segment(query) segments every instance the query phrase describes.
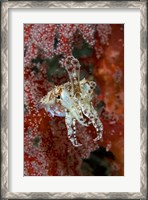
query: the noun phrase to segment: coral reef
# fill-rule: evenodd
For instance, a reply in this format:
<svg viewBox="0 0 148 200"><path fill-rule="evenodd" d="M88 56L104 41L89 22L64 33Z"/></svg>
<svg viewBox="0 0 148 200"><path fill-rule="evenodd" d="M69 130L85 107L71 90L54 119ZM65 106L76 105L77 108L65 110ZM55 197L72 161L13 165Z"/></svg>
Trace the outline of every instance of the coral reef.
<svg viewBox="0 0 148 200"><path fill-rule="evenodd" d="M24 27L24 176L100 176L120 176L124 175L124 25L116 24L111 25L107 24L25 24ZM80 81L84 78L97 84L92 97L92 103L103 125L103 140L93 141L96 136L96 131L92 124L86 127L76 122L77 132L77 139L81 146L75 147L67 137L67 130L64 117L53 116L43 107L41 107L40 102L43 97L56 86L59 86L69 81L69 77L64 64L68 56L72 56L79 61L81 66L80 75Z"/></svg>

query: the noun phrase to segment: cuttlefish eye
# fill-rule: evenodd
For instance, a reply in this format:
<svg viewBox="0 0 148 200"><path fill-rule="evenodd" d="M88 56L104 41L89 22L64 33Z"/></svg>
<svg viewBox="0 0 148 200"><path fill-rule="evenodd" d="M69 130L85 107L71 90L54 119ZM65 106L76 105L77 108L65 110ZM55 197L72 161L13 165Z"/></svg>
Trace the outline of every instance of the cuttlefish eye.
<svg viewBox="0 0 148 200"><path fill-rule="evenodd" d="M59 95L55 98L60 99L60 95Z"/></svg>

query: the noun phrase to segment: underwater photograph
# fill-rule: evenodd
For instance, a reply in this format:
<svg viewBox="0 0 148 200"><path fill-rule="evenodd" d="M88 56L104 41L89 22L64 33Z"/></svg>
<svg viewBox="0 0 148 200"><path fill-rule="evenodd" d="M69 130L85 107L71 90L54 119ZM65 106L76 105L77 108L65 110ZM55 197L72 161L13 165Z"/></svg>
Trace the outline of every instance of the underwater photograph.
<svg viewBox="0 0 148 200"><path fill-rule="evenodd" d="M24 176L124 176L124 24L24 24Z"/></svg>

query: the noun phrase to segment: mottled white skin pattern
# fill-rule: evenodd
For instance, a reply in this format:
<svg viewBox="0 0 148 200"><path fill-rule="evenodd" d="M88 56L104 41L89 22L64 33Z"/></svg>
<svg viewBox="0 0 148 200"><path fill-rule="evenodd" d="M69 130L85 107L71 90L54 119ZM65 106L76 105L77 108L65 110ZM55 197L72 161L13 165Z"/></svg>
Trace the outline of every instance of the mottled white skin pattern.
<svg viewBox="0 0 148 200"><path fill-rule="evenodd" d="M50 112L51 116L54 116L65 117L65 122L67 127L68 135L69 140L70 140L75 147L81 146L83 144L78 143L76 136L76 121L80 123L83 126L89 126L91 123L95 128L97 133L97 137L94 140L94 142L98 140L102 139L103 126L98 116L98 114L94 108L92 102L93 94L96 83L93 81L89 81L85 79L79 81L79 76L80 66L78 60L71 56L69 56L66 61L67 62L65 68L67 69L69 76L70 80L71 81L59 86L55 86L46 96L42 98L40 102L43 105L47 112Z"/></svg>

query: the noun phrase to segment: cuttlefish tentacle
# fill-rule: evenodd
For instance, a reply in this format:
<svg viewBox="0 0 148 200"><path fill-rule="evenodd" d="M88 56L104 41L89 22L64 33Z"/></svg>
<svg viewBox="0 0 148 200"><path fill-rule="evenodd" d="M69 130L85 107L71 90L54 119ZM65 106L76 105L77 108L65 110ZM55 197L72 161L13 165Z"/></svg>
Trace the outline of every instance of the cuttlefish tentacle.
<svg viewBox="0 0 148 200"><path fill-rule="evenodd" d="M67 127L68 133L68 137L71 142L72 142L73 146L77 147L83 145L81 144L77 141L76 134L76 129L75 124L76 118L75 120L69 112L66 112L65 121Z"/></svg>
<svg viewBox="0 0 148 200"><path fill-rule="evenodd" d="M91 96L96 86L96 83L93 81L91 81L88 85L88 81L86 81L85 88L81 87L83 88L82 91L81 97L79 102L79 106L80 106L84 115L89 119L88 124L93 124L93 125L95 128L97 133L97 137L93 140L95 141L100 140L102 138L103 126L98 116L98 114L94 108L92 103L91 100ZM82 92L86 91L85 92L85 93Z"/></svg>
<svg viewBox="0 0 148 200"><path fill-rule="evenodd" d="M96 141L102 139L103 131L103 126L100 120L96 111L92 105L91 108L91 112L89 113L89 117L88 117L91 121L96 130L97 134L97 137L93 140Z"/></svg>

